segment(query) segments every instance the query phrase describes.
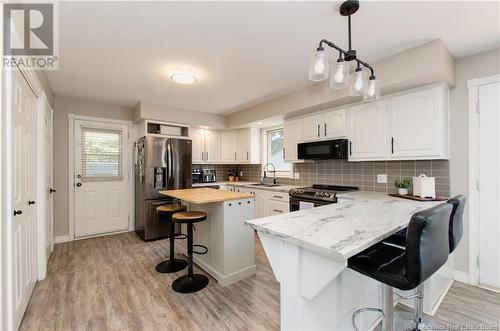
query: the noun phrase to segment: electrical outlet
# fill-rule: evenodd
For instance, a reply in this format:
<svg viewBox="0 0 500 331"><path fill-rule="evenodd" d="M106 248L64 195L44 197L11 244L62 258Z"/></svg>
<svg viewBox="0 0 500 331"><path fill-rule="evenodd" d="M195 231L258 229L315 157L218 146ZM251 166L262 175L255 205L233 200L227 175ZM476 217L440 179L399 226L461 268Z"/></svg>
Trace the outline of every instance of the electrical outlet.
<svg viewBox="0 0 500 331"><path fill-rule="evenodd" d="M377 174L377 183L387 183L387 174Z"/></svg>
<svg viewBox="0 0 500 331"><path fill-rule="evenodd" d="M300 173L296 172L295 171L293 178L296 179L300 179Z"/></svg>
<svg viewBox="0 0 500 331"><path fill-rule="evenodd" d="M243 171L241 171L240 170L239 175L240 178L243 177Z"/></svg>

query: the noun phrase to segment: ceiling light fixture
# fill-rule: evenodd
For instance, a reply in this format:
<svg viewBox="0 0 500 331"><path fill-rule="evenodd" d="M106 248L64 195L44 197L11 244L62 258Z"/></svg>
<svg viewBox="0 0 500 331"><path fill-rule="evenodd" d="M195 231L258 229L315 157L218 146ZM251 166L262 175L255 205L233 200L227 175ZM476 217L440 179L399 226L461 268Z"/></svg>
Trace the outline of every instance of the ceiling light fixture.
<svg viewBox="0 0 500 331"><path fill-rule="evenodd" d="M317 49L311 58L309 66L309 80L314 81L322 81L330 78L330 87L333 89L341 89L349 86L350 95L363 96L363 101L371 101L380 99L380 83L376 78L373 68L367 63L358 58L356 50L352 49L351 36L351 15L355 13L359 8L359 0L346 0L340 7L340 15L348 17L348 34L349 50L346 51L333 43L325 39L321 40ZM335 66L331 68L333 72L330 75L329 57L324 48L323 43L338 51L339 55ZM349 80L349 61L357 61L357 67ZM366 81L366 75L361 66L361 65L370 70L370 75L367 83Z"/></svg>
<svg viewBox="0 0 500 331"><path fill-rule="evenodd" d="M179 84L187 85L195 83L198 79L193 73L188 70L182 69L177 69L172 72L170 76L171 80Z"/></svg>

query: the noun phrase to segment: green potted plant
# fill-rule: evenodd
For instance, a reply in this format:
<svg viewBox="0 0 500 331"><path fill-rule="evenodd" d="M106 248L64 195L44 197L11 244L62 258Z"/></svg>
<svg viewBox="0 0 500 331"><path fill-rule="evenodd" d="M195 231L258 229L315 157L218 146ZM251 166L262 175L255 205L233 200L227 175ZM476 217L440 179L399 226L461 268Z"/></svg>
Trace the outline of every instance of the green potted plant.
<svg viewBox="0 0 500 331"><path fill-rule="evenodd" d="M401 195L407 195L408 193L408 189L411 183L409 178L403 178L401 179L396 179L394 183L394 185L397 189L398 187L398 194Z"/></svg>

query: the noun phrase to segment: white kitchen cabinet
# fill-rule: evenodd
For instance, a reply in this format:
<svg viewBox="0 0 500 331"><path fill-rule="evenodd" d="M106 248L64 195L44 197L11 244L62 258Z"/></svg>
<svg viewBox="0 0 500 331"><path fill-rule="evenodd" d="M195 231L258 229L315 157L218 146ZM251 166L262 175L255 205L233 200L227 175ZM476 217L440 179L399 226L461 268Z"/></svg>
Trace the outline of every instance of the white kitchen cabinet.
<svg viewBox="0 0 500 331"><path fill-rule="evenodd" d="M324 132L324 137L327 139L333 139L342 138L347 136L347 131L346 127L347 127L346 119L347 117L346 112L346 108L342 108L324 113L324 123L323 128Z"/></svg>
<svg viewBox="0 0 500 331"><path fill-rule="evenodd" d="M221 160L221 135L219 131L205 130L205 162L210 163L219 163Z"/></svg>
<svg viewBox="0 0 500 331"><path fill-rule="evenodd" d="M404 159L405 158L436 158L440 157L444 158L448 158L448 105L447 88L440 86L434 88L422 90L396 96L390 98L390 117L391 151L392 158Z"/></svg>
<svg viewBox="0 0 500 331"><path fill-rule="evenodd" d="M284 157L285 161L289 161L293 162L298 160L298 145L302 140L302 118L286 120L284 122L284 139L283 143L284 149Z"/></svg>
<svg viewBox="0 0 500 331"><path fill-rule="evenodd" d="M205 161L205 130L201 129L193 129L191 130L190 131L190 136L192 140L192 162L193 164L197 164L204 163Z"/></svg>
<svg viewBox="0 0 500 331"><path fill-rule="evenodd" d="M267 194L268 192L264 190L254 190L255 194L256 207L256 211L255 214L257 218L264 217L268 216L268 199Z"/></svg>
<svg viewBox="0 0 500 331"><path fill-rule="evenodd" d="M387 159L389 154L388 127L388 111L387 106L388 104L386 98L376 102L364 103L350 107L349 112L349 136L350 140L349 153L349 160L382 160Z"/></svg>
<svg viewBox="0 0 500 331"><path fill-rule="evenodd" d="M221 161L225 163L237 163L238 138L238 133L234 131L226 131L221 133Z"/></svg>
<svg viewBox="0 0 500 331"><path fill-rule="evenodd" d="M328 139L333 139L345 137L347 136L346 127L346 108L336 109L330 110L304 117L302 125L302 139L304 142L311 141L316 141Z"/></svg>
<svg viewBox="0 0 500 331"><path fill-rule="evenodd" d="M302 120L302 138L303 142L321 140L323 137L321 130L324 123L323 113L319 113L321 114L316 114L305 117Z"/></svg>
<svg viewBox="0 0 500 331"><path fill-rule="evenodd" d="M281 201L269 200L267 210L268 208L268 215L266 216L270 216L280 214L287 213L289 209L289 204Z"/></svg>
<svg viewBox="0 0 500 331"><path fill-rule="evenodd" d="M238 143L237 148L237 162L244 164L260 164L261 158L260 148L261 146L261 138L260 129L256 128L245 128L237 131L237 139Z"/></svg>

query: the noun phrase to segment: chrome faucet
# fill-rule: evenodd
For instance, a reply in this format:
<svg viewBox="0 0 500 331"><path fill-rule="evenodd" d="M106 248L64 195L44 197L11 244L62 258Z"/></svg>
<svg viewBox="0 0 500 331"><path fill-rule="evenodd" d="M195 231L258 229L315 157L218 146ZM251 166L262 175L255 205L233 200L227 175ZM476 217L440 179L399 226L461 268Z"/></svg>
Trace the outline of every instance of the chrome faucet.
<svg viewBox="0 0 500 331"><path fill-rule="evenodd" d="M274 164L270 163L268 163L264 166L263 171L263 178L266 178L266 170L268 166L272 166L273 170L268 172L273 172L273 184L276 185L277 183L276 174L276 170Z"/></svg>

